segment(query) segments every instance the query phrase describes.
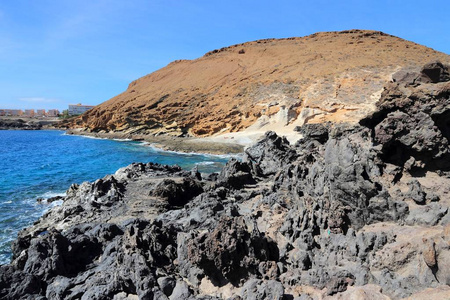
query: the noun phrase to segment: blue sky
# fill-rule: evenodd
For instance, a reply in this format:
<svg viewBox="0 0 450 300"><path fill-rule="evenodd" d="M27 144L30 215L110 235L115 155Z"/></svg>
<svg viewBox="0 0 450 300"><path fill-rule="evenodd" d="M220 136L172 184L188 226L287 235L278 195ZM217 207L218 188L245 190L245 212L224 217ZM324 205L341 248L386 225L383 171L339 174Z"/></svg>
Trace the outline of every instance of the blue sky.
<svg viewBox="0 0 450 300"><path fill-rule="evenodd" d="M308 35L320 31L333 31L357 28L380 30L450 54L450 1L386 1L344 1L331 0L303 1L251 1L149 0L122 1L80 0L67 1L63 0L0 1L0 108L52 108L65 109L69 103L98 104L124 91L131 81L154 71L177 59L194 59L211 50L238 43L265 38L277 38Z"/></svg>

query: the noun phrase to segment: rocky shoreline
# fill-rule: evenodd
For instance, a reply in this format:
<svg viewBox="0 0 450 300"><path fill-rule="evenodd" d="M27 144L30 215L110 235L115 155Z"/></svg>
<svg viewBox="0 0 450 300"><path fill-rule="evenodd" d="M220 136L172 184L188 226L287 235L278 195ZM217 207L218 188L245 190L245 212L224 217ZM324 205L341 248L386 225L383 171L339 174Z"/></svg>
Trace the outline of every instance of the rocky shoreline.
<svg viewBox="0 0 450 300"><path fill-rule="evenodd" d="M243 161L230 160L220 173L207 176L172 166L136 163L94 182L71 186L61 206L53 208L32 226L21 231L13 246L13 259L10 265L0 266L0 297L4 299L303 299L445 299L450 293L450 98L450 81L449 68L439 63L426 65L420 72L405 70L397 73L383 91L375 112L357 124L308 124L298 129L304 138L293 145L273 132L268 132L262 140L245 150Z"/></svg>
<svg viewBox="0 0 450 300"><path fill-rule="evenodd" d="M69 134L86 136L105 139L126 139L138 141L144 141L157 148L167 151L172 151L190 153L224 154L237 154L243 152L244 146L237 143L229 143L211 142L200 138L182 137L166 135L141 134L137 134L118 132L93 132L81 129L67 129L65 133Z"/></svg>
<svg viewBox="0 0 450 300"><path fill-rule="evenodd" d="M60 120L45 120L25 118L16 117L18 118L10 117L0 117L0 130L32 130L51 129L55 129L54 124Z"/></svg>

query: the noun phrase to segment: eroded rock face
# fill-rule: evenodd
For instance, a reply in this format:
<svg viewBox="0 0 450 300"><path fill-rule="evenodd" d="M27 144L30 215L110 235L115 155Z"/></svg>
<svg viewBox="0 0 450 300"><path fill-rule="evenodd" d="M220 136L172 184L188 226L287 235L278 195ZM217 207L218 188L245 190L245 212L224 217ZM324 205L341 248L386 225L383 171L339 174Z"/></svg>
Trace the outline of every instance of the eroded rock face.
<svg viewBox="0 0 450 300"><path fill-rule="evenodd" d="M191 263L199 268L215 283L219 285L230 282L234 285L239 285L240 281L248 278L250 273L264 275L268 272L270 277L276 278L277 272L277 267L276 263L279 259L279 255L277 245L271 239L266 237L257 230L256 224L247 225L245 219L242 217L231 218L228 217L219 219L217 226L213 232L195 234L187 243L187 258Z"/></svg>
<svg viewBox="0 0 450 300"><path fill-rule="evenodd" d="M445 118L450 114L448 67L437 63L428 65L418 75L405 76L386 86L377 111L357 125L341 124L315 124L299 128L305 137L294 145L270 131L262 140L247 150L242 161L231 160L217 176L204 176L178 168L153 164L133 164L93 183L74 185L69 189L62 205L51 210L32 226L22 231L13 246L14 258L10 265L0 266L0 297L7 299L324 299L348 299L363 295L377 299L393 299L423 297L425 291L431 295L445 295L450 285L450 199L448 124Z"/></svg>
<svg viewBox="0 0 450 300"><path fill-rule="evenodd" d="M450 85L449 78L449 68L437 62L428 64L413 78L405 78L387 85L378 104L378 110L367 118L362 120L361 123L373 129L374 141L382 145L383 149L384 160L403 167L407 161L412 158L414 162L411 168L422 169L435 169L448 170L450 166L450 157L449 148L450 130L448 102ZM417 78L422 78L419 82ZM419 84L424 82L429 84Z"/></svg>

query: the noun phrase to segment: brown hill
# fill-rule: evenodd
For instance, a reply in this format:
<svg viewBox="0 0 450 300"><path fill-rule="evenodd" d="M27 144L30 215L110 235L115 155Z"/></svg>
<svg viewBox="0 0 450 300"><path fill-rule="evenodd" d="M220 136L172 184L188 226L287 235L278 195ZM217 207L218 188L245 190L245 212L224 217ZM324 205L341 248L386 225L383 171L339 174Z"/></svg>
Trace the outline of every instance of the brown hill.
<svg viewBox="0 0 450 300"><path fill-rule="evenodd" d="M232 46L212 51L198 59L176 61L157 71L132 82L125 92L101 104L71 122L66 122L65 126L99 132L120 132L126 134L158 134L163 133L173 135L208 136L220 133L241 131L249 127L263 130L270 124L289 128L309 122L336 121L356 121L374 109L374 103L378 100L383 86L393 73L403 67L419 67L432 60L440 60L446 63L450 62L450 56L418 44L376 31L351 30L339 32L325 32L299 38L275 39L260 40Z"/></svg>

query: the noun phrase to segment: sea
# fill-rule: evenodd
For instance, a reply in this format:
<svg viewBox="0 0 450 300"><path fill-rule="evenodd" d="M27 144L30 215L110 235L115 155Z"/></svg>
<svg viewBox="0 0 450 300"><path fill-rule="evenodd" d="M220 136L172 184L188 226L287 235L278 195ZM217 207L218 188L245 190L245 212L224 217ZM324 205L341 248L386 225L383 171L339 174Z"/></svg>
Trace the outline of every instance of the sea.
<svg viewBox="0 0 450 300"><path fill-rule="evenodd" d="M176 164L185 169L190 170L197 166L200 172L209 173L218 172L229 159L229 156L189 154L158 150L147 143L127 140L116 140L100 139L71 135L66 135L64 131L50 130L28 131L17 130L5 131L0 131L0 264L10 263L11 257L11 242L17 237L17 233L23 228L30 225L38 219L42 214L55 205L61 205L57 202L49 203L45 201L38 202L39 198L47 199L54 196L63 195L72 183L81 183L85 181L93 181L108 174L112 174L118 169L134 162L151 162L172 165Z"/></svg>

